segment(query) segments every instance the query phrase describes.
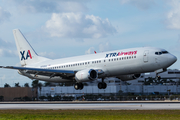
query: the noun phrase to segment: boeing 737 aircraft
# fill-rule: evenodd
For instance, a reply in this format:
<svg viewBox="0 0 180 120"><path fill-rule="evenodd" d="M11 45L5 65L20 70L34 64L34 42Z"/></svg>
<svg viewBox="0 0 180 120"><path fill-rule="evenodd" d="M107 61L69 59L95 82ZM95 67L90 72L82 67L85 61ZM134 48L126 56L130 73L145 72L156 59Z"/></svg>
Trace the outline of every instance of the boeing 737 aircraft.
<svg viewBox="0 0 180 120"><path fill-rule="evenodd" d="M96 80L101 77L102 81L98 83L98 89L105 89L108 85L104 82L104 78L109 77L115 77L119 78L123 81L133 80L140 77L141 73L152 72L156 72L158 77L158 74L167 70L167 68L177 61L176 57L167 51L163 49L151 47L146 47L126 49L94 54L65 58L59 59L55 59L55 60L42 57L37 54L28 42L21 32L16 28L13 32L16 43L17 48L19 55L21 66L17 67L18 66L0 66L0 68L17 69L19 74L26 76L33 80L34 79L46 81L51 82L75 82L74 87L77 91L83 89L83 82L88 82Z"/></svg>

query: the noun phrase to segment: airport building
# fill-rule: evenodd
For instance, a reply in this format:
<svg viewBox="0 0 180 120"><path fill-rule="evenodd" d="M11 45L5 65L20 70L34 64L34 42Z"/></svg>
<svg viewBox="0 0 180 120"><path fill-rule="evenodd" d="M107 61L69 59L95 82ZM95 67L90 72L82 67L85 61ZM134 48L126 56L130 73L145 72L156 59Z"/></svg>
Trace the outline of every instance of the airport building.
<svg viewBox="0 0 180 120"><path fill-rule="evenodd" d="M99 94L103 95L114 94L120 94L143 95L148 95L157 94L155 95L162 94L180 94L180 70L170 70L170 69L165 72L158 75L161 76L161 80L155 80L155 78L156 74L152 72L153 73L146 73L141 75L141 77L135 80L123 82L116 78L109 78L105 79L105 81L107 84L107 88L105 89L98 89L97 85L100 80L88 83L87 87L86 85L82 90L76 90L75 91L74 86L60 86L46 87L42 87L41 91L40 92L40 88L38 93L39 95L40 96L48 96L67 95L73 95L92 94Z"/></svg>

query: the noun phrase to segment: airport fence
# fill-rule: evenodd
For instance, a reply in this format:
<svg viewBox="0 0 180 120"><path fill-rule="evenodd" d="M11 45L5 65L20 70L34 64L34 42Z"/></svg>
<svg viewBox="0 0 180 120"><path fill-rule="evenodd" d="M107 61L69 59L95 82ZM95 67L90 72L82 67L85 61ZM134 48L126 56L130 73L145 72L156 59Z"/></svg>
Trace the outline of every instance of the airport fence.
<svg viewBox="0 0 180 120"><path fill-rule="evenodd" d="M164 101L169 100L180 101L180 95L130 95L132 96L126 95L113 95L115 94L108 95L104 95L98 94L100 95L88 94L82 94L84 95L80 94L82 95L66 95L60 96L62 95L52 96L40 96L39 99L41 101L76 101L74 100L79 101Z"/></svg>

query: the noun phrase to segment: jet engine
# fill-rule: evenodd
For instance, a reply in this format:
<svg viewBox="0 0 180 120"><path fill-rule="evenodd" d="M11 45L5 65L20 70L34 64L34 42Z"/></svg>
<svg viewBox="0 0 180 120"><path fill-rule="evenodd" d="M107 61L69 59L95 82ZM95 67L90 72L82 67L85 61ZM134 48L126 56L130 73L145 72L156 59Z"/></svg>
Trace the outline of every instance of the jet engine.
<svg viewBox="0 0 180 120"><path fill-rule="evenodd" d="M122 80L123 81L135 80L136 79L140 77L142 75L140 74L132 74L128 75L123 75L116 77Z"/></svg>
<svg viewBox="0 0 180 120"><path fill-rule="evenodd" d="M75 74L75 80L78 82L85 82L92 81L98 78L98 72L97 74L96 70L92 69L87 69L79 71Z"/></svg>

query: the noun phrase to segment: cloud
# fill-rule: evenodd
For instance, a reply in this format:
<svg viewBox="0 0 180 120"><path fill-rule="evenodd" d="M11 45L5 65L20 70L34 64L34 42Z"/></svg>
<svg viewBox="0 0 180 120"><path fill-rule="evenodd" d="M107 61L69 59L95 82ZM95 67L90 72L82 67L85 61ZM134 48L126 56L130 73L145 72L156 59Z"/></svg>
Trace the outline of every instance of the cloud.
<svg viewBox="0 0 180 120"><path fill-rule="evenodd" d="M15 51L10 50L6 49L0 49L0 57L16 57L17 56L17 52Z"/></svg>
<svg viewBox="0 0 180 120"><path fill-rule="evenodd" d="M5 41L1 39L0 40L0 56L3 57L11 57L18 56L17 51L11 50L9 49L12 48L13 48L13 44L9 42Z"/></svg>
<svg viewBox="0 0 180 120"><path fill-rule="evenodd" d="M11 15L10 14L8 11L4 10L0 7L0 22L7 20L8 20Z"/></svg>
<svg viewBox="0 0 180 120"><path fill-rule="evenodd" d="M52 52L50 53L45 52L41 52L40 54L39 52L39 55L45 57L50 58L53 59L51 58L56 58L58 56L56 54Z"/></svg>
<svg viewBox="0 0 180 120"><path fill-rule="evenodd" d="M0 38L0 48L12 48L12 46L15 45L11 43L3 40Z"/></svg>
<svg viewBox="0 0 180 120"><path fill-rule="evenodd" d="M49 32L52 37L58 37L77 38L98 38L105 37L112 34L116 33L116 30L109 21L108 19L101 19L100 17L92 15L86 15L78 13L62 13L56 14L58 13L53 13L51 19L46 22L45 28L47 32Z"/></svg>
<svg viewBox="0 0 180 120"><path fill-rule="evenodd" d="M168 5L169 5L173 8L168 12L167 16L167 20L165 21L167 25L168 28L173 29L180 29L180 1L178 0L170 0L172 1L168 1Z"/></svg>
<svg viewBox="0 0 180 120"><path fill-rule="evenodd" d="M85 50L85 54L93 54L95 50L95 48L94 47L90 47L86 52Z"/></svg>
<svg viewBox="0 0 180 120"><path fill-rule="evenodd" d="M103 43L99 45L99 51L101 52L105 52L111 50L111 46L109 42L105 42L107 43Z"/></svg>
<svg viewBox="0 0 180 120"><path fill-rule="evenodd" d="M139 9L146 10L150 8L155 4L154 0L120 0L120 3L123 4L129 4L134 6L138 8Z"/></svg>
<svg viewBox="0 0 180 120"><path fill-rule="evenodd" d="M24 12L27 13L31 12L34 13L40 12L47 13L56 12L54 13L59 12L75 12L86 11L87 9L84 4L86 2L79 0L81 1L67 0L16 0L12 0L12 2L15 2L19 9Z"/></svg>
<svg viewBox="0 0 180 120"><path fill-rule="evenodd" d="M95 54L94 51L96 51L98 53L105 52L111 50L111 46L109 42L105 42L107 43L103 43L99 44L98 49L99 47L99 51L97 51L94 47L90 47L86 52L85 50L85 54Z"/></svg>

